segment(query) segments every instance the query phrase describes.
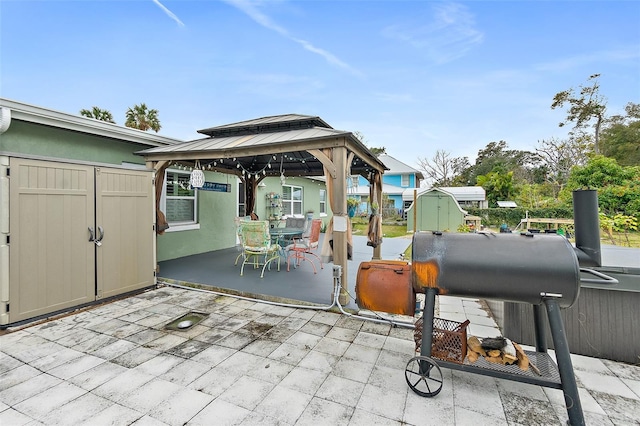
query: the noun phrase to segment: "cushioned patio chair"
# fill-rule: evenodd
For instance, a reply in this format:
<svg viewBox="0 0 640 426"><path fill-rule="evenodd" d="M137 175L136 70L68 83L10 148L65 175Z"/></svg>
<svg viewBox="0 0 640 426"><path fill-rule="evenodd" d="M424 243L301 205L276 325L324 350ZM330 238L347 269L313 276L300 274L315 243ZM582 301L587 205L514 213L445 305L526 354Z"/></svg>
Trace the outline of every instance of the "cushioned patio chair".
<svg viewBox="0 0 640 426"><path fill-rule="evenodd" d="M294 238L293 243L287 247L288 254L287 259L287 271L290 271L290 263L293 258L294 262L294 268L300 265L302 261L307 261L311 263L315 274L317 271L314 262L310 257L311 256L315 257L319 262L321 269L323 269L323 264L321 258L314 252L318 247L319 237L322 225L322 219L313 219L311 223L310 231L308 237L303 234L303 238Z"/></svg>
<svg viewBox="0 0 640 426"><path fill-rule="evenodd" d="M240 225L240 238L243 252L241 253L243 260L240 276L243 276L244 268L246 264L252 264L256 269L262 266L261 278L263 278L265 269L270 266L270 263L277 260L278 272L280 269L280 255L279 257L280 246L271 242L271 238L269 232L269 221L242 221ZM237 257L236 266L239 259Z"/></svg>

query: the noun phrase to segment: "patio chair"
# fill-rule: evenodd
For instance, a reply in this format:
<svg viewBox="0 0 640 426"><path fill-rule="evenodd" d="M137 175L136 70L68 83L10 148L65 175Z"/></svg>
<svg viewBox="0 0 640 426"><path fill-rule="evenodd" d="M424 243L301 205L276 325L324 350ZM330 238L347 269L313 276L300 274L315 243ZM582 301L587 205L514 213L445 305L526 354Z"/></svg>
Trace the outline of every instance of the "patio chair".
<svg viewBox="0 0 640 426"><path fill-rule="evenodd" d="M294 238L293 243L287 247L288 252L287 261L287 271L289 271L291 259L294 259L294 268L300 265L302 261L307 261L311 263L315 274L317 271L314 262L310 257L311 256L315 257L319 261L321 269L323 269L323 264L321 258L314 252L318 247L319 237L322 224L322 219L313 219L311 225L309 235L301 238Z"/></svg>
<svg viewBox="0 0 640 426"><path fill-rule="evenodd" d="M242 221L240 225L240 237L243 251L242 254L243 261L240 276L243 276L244 268L246 264L252 264L255 270L262 265L262 272L260 277L263 278L265 269L270 266L271 262L277 260L278 268L278 272L280 269L280 255L279 257L280 246L271 242L271 238L269 232L269 221ZM236 266L238 261L237 257Z"/></svg>

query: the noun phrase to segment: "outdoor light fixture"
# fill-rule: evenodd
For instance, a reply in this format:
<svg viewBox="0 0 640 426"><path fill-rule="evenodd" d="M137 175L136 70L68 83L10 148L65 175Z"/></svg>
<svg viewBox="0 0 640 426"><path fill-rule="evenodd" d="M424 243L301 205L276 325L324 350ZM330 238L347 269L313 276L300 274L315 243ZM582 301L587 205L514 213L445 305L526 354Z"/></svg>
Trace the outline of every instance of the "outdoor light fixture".
<svg viewBox="0 0 640 426"><path fill-rule="evenodd" d="M195 168L191 171L190 178L190 183L191 187L196 188L202 188L204 184L205 180L204 172L201 169L200 165L199 160L196 160Z"/></svg>

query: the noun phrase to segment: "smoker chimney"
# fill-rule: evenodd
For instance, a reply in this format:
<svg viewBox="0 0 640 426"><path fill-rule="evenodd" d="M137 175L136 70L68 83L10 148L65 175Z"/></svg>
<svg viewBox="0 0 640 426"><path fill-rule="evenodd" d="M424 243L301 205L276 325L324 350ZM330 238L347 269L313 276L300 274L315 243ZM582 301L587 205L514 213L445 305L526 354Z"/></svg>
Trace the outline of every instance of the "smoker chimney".
<svg viewBox="0 0 640 426"><path fill-rule="evenodd" d="M575 250L580 266L601 266L601 256L600 235L597 190L575 190L573 194L574 225L575 239Z"/></svg>

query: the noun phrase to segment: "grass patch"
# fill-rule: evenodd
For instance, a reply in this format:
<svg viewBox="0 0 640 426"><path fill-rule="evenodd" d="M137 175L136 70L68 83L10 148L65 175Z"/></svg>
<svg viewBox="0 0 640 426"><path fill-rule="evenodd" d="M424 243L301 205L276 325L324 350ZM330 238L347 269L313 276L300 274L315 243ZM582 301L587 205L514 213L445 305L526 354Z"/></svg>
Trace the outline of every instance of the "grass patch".
<svg viewBox="0 0 640 426"><path fill-rule="evenodd" d="M382 228L383 237L387 238L402 237L408 236L407 231L406 225L395 225L387 224L383 223ZM368 217L355 217L351 219L352 227L352 231L353 235L367 235L368 229Z"/></svg>

